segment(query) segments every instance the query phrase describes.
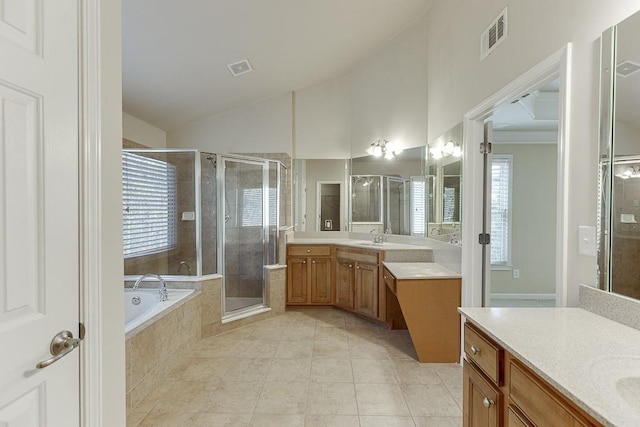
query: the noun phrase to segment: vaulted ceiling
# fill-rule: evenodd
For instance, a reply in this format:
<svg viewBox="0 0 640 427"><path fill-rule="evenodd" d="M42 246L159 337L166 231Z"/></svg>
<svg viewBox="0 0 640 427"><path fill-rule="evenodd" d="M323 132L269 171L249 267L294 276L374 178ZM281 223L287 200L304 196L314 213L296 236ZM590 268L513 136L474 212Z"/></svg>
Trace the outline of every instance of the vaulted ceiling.
<svg viewBox="0 0 640 427"><path fill-rule="evenodd" d="M136 0L124 0L123 5L123 111L165 130L175 129L195 120L233 108L313 85L345 73L424 14L431 5L431 0ZM232 76L226 65L248 58L255 71L236 77Z"/></svg>

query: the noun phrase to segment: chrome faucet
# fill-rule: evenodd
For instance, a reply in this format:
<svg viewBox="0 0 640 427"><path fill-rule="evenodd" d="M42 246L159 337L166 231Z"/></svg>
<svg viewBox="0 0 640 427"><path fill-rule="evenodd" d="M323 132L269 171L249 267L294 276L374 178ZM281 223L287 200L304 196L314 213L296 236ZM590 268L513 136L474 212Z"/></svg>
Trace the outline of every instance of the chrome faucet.
<svg viewBox="0 0 640 427"><path fill-rule="evenodd" d="M382 244L383 242L383 236L378 233L377 229L373 228L369 233L373 235L372 239L372 242L375 244Z"/></svg>
<svg viewBox="0 0 640 427"><path fill-rule="evenodd" d="M178 272L180 272L181 271L183 266L186 266L188 275L191 276L192 274L191 266L190 265L187 261L181 260L179 263Z"/></svg>
<svg viewBox="0 0 640 427"><path fill-rule="evenodd" d="M144 279L149 278L155 278L162 286L159 292L160 296L160 301L164 302L168 300L168 292L166 287L166 283L160 275L154 274L145 274L136 280L134 284L132 289L137 290L140 284Z"/></svg>

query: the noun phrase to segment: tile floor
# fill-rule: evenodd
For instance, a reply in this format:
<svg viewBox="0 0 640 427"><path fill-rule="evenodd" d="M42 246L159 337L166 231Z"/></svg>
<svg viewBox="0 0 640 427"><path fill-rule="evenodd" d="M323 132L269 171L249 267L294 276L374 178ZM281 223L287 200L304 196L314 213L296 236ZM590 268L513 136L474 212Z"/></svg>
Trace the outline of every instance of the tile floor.
<svg viewBox="0 0 640 427"><path fill-rule="evenodd" d="M385 327L332 308L301 308L288 311L283 315L210 338L203 339L187 359L169 373L165 380L127 418L127 427L174 426L359 426L366 427L421 426L438 427L461 426L462 388L462 368L456 364L419 364L407 331L388 331Z"/></svg>

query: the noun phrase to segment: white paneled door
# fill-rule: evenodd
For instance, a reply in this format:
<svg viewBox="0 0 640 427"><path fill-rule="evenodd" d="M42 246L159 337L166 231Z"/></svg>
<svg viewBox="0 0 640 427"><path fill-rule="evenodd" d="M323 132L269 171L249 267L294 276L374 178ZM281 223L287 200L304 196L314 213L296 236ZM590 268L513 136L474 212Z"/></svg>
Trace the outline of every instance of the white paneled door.
<svg viewBox="0 0 640 427"><path fill-rule="evenodd" d="M79 426L79 352L70 338L60 338L58 348L50 348L52 340L59 332L68 330L77 338L79 330L79 295L78 80L78 0L2 0L0 4L0 344L0 426L14 427L49 426ZM36 368L39 363L52 358L51 350L67 354L45 367Z"/></svg>

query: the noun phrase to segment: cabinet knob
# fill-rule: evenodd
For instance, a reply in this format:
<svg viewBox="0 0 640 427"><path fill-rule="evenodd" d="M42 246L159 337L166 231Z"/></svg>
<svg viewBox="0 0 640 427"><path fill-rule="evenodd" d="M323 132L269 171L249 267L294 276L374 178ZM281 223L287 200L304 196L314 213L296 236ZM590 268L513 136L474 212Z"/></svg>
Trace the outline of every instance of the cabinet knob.
<svg viewBox="0 0 640 427"><path fill-rule="evenodd" d="M311 262L314 264L316 264L316 261L314 260Z"/></svg>
<svg viewBox="0 0 640 427"><path fill-rule="evenodd" d="M306 264L306 260L304 260L303 259L302 264Z"/></svg>
<svg viewBox="0 0 640 427"><path fill-rule="evenodd" d="M351 268L352 268L352 264L349 264L348 267Z"/></svg>
<svg viewBox="0 0 640 427"><path fill-rule="evenodd" d="M307 249L306 251L307 253L311 253L311 249Z"/></svg>
<svg viewBox="0 0 640 427"><path fill-rule="evenodd" d="M385 279L389 278L385 275L382 277Z"/></svg>
<svg viewBox="0 0 640 427"><path fill-rule="evenodd" d="M486 396L483 401L483 405L485 408L489 408L493 406L494 406L495 402L494 401L489 399Z"/></svg>
<svg viewBox="0 0 640 427"><path fill-rule="evenodd" d="M481 348L478 348L472 345L470 349L470 352L474 355L475 355L479 354L481 350L479 349Z"/></svg>
<svg viewBox="0 0 640 427"><path fill-rule="evenodd" d="M361 267L359 265L355 268L360 269Z"/></svg>

